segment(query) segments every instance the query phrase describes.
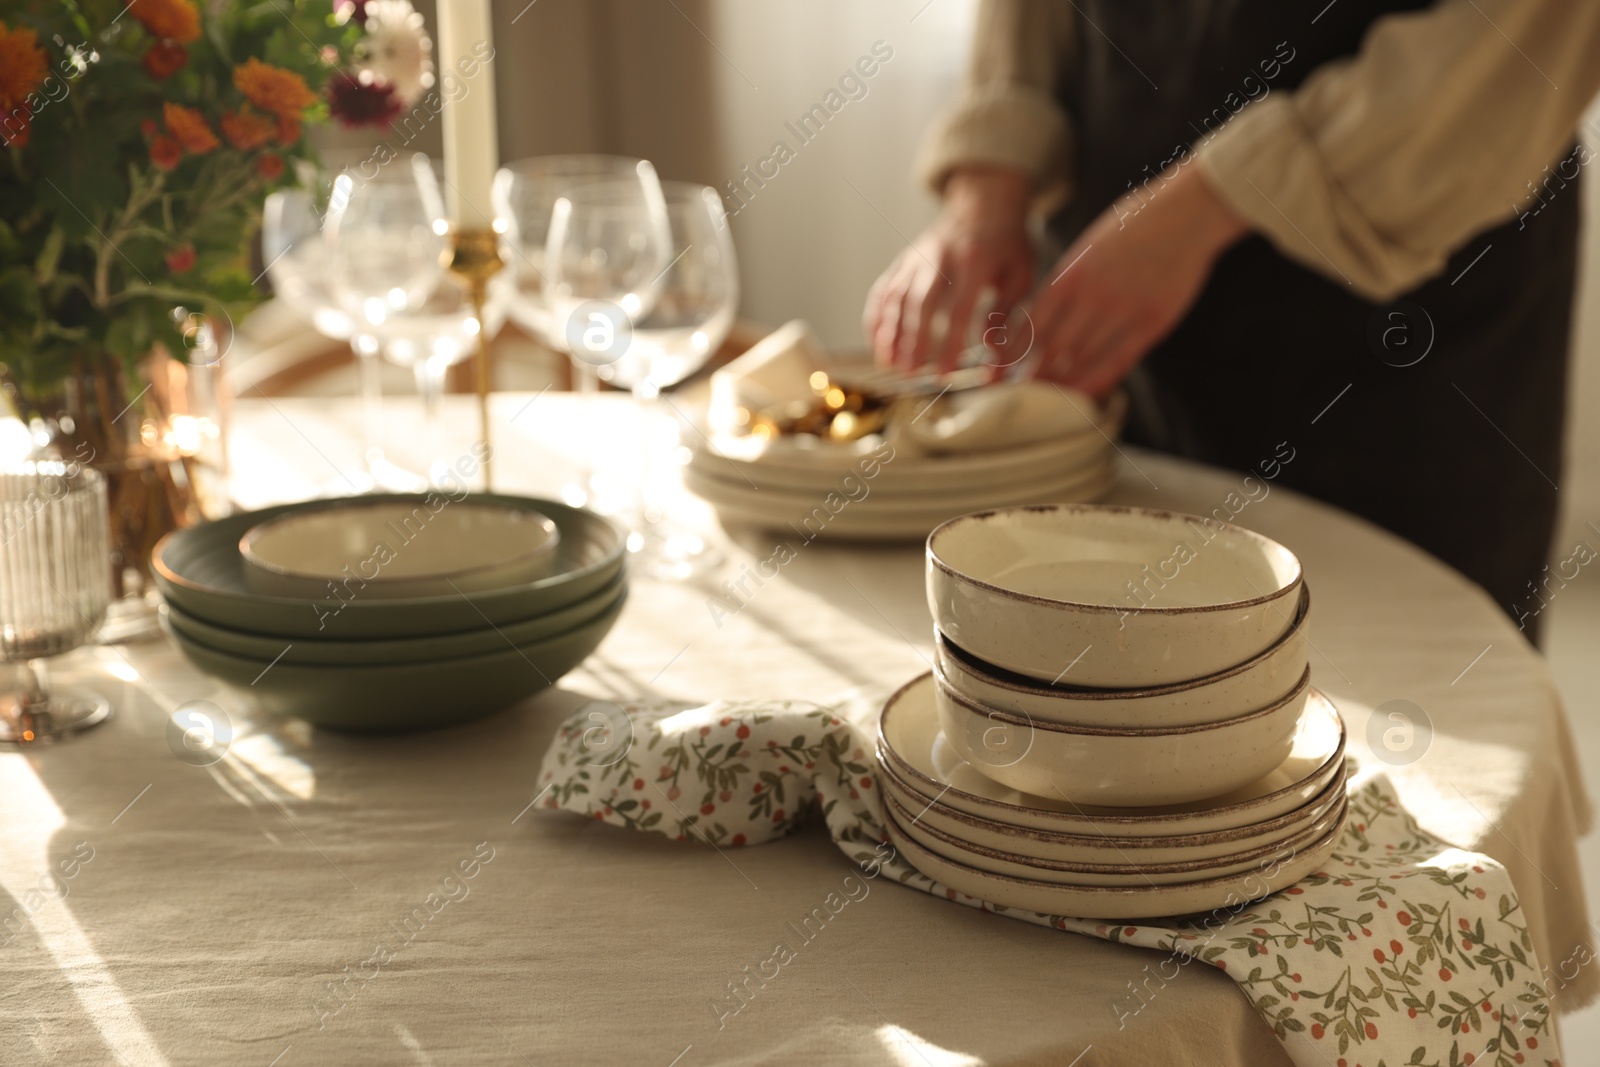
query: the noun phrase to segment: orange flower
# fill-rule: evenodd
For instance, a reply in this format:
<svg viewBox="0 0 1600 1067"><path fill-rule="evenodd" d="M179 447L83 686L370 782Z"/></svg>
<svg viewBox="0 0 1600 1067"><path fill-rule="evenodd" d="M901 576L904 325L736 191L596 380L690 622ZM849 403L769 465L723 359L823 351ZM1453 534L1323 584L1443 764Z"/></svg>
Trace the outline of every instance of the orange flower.
<svg viewBox="0 0 1600 1067"><path fill-rule="evenodd" d="M150 146L150 154L152 163L160 169L169 171L178 166L182 158L182 146L173 138L162 133L153 139Z"/></svg>
<svg viewBox="0 0 1600 1067"><path fill-rule="evenodd" d="M153 37L182 44L194 41L201 36L199 12L189 0L133 0L129 11Z"/></svg>
<svg viewBox="0 0 1600 1067"><path fill-rule="evenodd" d="M217 147L220 143L199 111L168 102L163 105L163 114L168 131L188 151L195 154L202 154Z"/></svg>
<svg viewBox="0 0 1600 1067"><path fill-rule="evenodd" d="M283 158L274 153L265 153L258 158L255 167L257 173L264 179L268 181L274 181L283 173L285 166Z"/></svg>
<svg viewBox="0 0 1600 1067"><path fill-rule="evenodd" d="M279 116L295 117L315 102L316 97L297 73L264 63L253 57L234 70L233 80L235 85L251 103L263 110Z"/></svg>
<svg viewBox="0 0 1600 1067"><path fill-rule="evenodd" d="M38 45L35 30L23 28L11 30L4 21L0 21L0 110L11 111L20 107L28 96L42 83L48 71L48 55ZM26 127L26 114L22 123Z"/></svg>
<svg viewBox="0 0 1600 1067"><path fill-rule="evenodd" d="M245 151L260 147L271 139L277 129L275 121L243 107L235 112L225 113L220 121L223 132L230 144L238 150Z"/></svg>
<svg viewBox="0 0 1600 1067"><path fill-rule="evenodd" d="M279 115L277 126L277 138L280 143L286 145L291 145L298 141L301 135L301 124L298 118L288 115Z"/></svg>

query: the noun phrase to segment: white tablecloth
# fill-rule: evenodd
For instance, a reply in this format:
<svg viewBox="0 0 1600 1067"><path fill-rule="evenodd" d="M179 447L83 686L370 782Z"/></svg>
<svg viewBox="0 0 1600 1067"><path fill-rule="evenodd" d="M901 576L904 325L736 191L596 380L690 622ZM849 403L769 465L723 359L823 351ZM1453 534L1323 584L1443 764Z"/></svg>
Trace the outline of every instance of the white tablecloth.
<svg viewBox="0 0 1600 1067"><path fill-rule="evenodd" d="M882 883L838 914L741 1012L720 1022L713 1003L755 966L852 870L819 829L764 847L719 853L528 808L538 759L555 724L587 696L779 696L825 700L848 688L885 693L926 668L931 646L919 548L808 544L772 579L752 565L773 553L771 537L743 532L711 585L637 583L622 622L585 667L522 708L469 727L397 738L349 738L253 717L247 699L200 676L162 643L75 653L68 674L92 677L119 707L113 722L58 747L0 754L0 1062L166 1064L744 1064L1286 1064L1281 1050L1227 976L1198 967L1145 994L1149 1005L1119 1031L1117 1011L1154 957L1134 949L1027 926ZM1424 708L1437 732L1425 757L1390 773L1428 830L1506 863L1522 896L1538 951L1568 1007L1597 989L1574 839L1590 820L1566 719L1541 660L1483 594L1431 558L1373 527L1279 489L1238 516L1301 554L1315 597L1313 678L1344 710L1359 757L1371 708L1401 698ZM255 504L291 498L338 484L357 456L353 405L284 400L238 404L232 446L239 497ZM497 489L551 493L589 440L607 442L626 465L633 409L615 397L583 409L570 397L496 397ZM1114 500L1208 512L1238 486L1238 477L1130 450ZM239 735L221 763L198 769L172 754L165 716L181 702L202 697L223 706ZM465 401L451 412L446 450L466 451L472 426ZM684 498L673 505L686 520L711 524L704 507Z"/></svg>

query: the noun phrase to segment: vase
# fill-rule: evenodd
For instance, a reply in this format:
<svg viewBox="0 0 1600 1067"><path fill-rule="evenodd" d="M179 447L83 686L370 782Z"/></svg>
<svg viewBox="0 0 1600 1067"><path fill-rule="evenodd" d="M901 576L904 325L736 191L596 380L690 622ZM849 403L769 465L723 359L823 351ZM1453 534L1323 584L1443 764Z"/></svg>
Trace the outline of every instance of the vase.
<svg viewBox="0 0 1600 1067"><path fill-rule="evenodd" d="M85 352L76 359L71 376L44 391L25 389L7 372L2 385L17 415L27 424L33 443L33 458L52 458L100 470L107 482L110 543L109 567L114 600L100 639L110 641L132 640L155 634L157 600L151 578L151 554L156 543L169 532L227 513L225 427L227 406L218 359L204 358L184 362L158 349L129 373L121 360L102 352ZM201 353L215 351L215 340L204 327Z"/></svg>

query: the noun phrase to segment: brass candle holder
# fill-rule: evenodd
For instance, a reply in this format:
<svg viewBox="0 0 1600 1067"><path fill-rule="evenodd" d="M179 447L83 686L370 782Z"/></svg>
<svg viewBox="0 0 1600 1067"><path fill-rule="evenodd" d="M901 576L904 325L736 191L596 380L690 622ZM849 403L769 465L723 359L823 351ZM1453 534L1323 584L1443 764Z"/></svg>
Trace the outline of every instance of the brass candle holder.
<svg viewBox="0 0 1600 1067"><path fill-rule="evenodd" d="M482 465L485 491L492 491L492 471L493 451L490 442L489 396L491 388L490 342L486 312L490 282L506 266L500 254L498 234L486 227L452 228L449 271L466 286L478 325L475 365L480 422L480 439L484 446Z"/></svg>

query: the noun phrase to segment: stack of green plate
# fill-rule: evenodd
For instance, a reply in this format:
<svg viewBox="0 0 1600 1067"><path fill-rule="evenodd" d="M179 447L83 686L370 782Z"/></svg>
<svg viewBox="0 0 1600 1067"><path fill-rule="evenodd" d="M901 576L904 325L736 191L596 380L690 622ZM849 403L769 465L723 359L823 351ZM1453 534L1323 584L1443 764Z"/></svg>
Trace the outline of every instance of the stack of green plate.
<svg viewBox="0 0 1600 1067"><path fill-rule="evenodd" d="M315 600L261 595L248 588L239 540L255 525L298 510L329 505L327 501L282 506L233 516L168 535L153 550L153 572L166 602L163 627L191 662L202 671L249 692L267 710L343 731L393 732L459 723L500 711L549 686L589 656L618 618L626 598L625 532L604 517L551 501L494 494L475 494L466 500L538 512L552 520L561 534L554 563L545 577L483 592L402 599ZM421 504L422 496L389 495L361 499Z"/></svg>

